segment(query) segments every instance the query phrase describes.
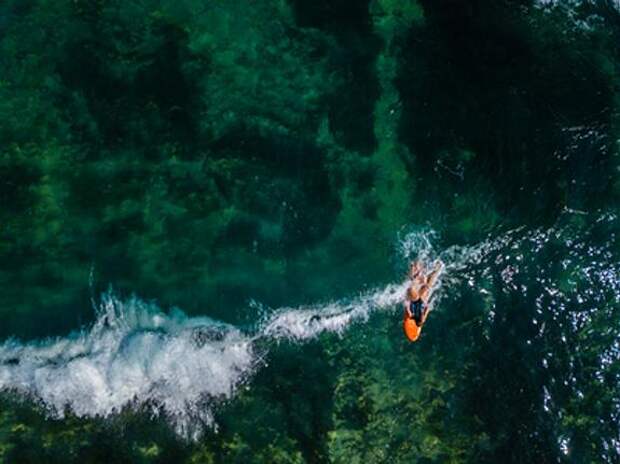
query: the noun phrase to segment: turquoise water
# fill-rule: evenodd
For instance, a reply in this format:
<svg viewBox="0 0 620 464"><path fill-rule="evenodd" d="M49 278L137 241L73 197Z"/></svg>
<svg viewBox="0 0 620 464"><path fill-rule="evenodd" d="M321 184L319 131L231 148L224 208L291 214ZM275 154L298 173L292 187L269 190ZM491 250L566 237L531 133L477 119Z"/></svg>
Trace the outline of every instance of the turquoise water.
<svg viewBox="0 0 620 464"><path fill-rule="evenodd" d="M0 462L336 462L617 462L620 455L620 357L619 128L620 6L612 1L315 1L45 1L5 2L0 7L0 434ZM410 344L402 332L402 305L408 264L415 259L445 262L420 341Z"/></svg>

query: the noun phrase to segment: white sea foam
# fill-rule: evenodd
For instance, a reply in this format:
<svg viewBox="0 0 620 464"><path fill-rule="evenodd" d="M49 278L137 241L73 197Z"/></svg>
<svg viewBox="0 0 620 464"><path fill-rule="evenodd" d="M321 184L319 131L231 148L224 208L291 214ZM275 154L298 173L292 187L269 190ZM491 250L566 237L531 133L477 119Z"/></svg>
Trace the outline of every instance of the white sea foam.
<svg viewBox="0 0 620 464"><path fill-rule="evenodd" d="M324 305L305 308L286 308L279 311L267 321L261 332L264 337L275 339L305 340L313 338L323 332L331 332L341 334L354 322L362 322L367 320L373 310L392 309L401 302L406 290L407 282L400 284L390 284L381 290L373 292L348 300L337 301Z"/></svg>
<svg viewBox="0 0 620 464"><path fill-rule="evenodd" d="M62 418L68 409L77 416L106 417L125 408L146 409L157 415L164 415L180 435L190 438L198 437L206 426L214 426L213 405L220 400L232 397L241 384L248 380L261 363L257 342L261 341L261 347L269 346L269 341L286 340L299 341L308 340L326 332L342 335L353 323L366 321L373 311L392 311L400 307L407 283L403 281L353 297L318 305L295 308L282 308L271 312L253 333L245 333L233 326L204 317L188 317L178 309L166 314L153 304L134 298L123 302L112 293L105 294L97 310L97 319L92 327L65 337L26 343L11 339L0 345L0 390L12 390L34 397L44 405L52 417ZM424 233L409 234L401 243L407 257L416 249L426 257L430 242Z"/></svg>
<svg viewBox="0 0 620 464"><path fill-rule="evenodd" d="M583 31L591 31L597 29L603 29L607 27L606 21L615 20L608 15L617 15L620 10L620 0L612 0L608 2L597 0L535 0L534 6L545 11L562 11L568 20L568 26ZM603 13L605 17L601 16Z"/></svg>
<svg viewBox="0 0 620 464"><path fill-rule="evenodd" d="M0 346L0 388L11 389L34 396L42 402L53 416L62 418L67 407L78 416L109 416L128 406L149 407L154 414L165 413L180 434L190 438L199 434L203 426L213 424L212 410L208 404L210 400L230 397L238 386L254 368L256 359L254 355L251 340L234 327L214 321L205 317L189 318L179 311L164 315L155 305L144 303L137 299L122 302L111 294L106 294L101 304L97 320L91 329L63 338L24 344L14 341L9 341Z"/></svg>
<svg viewBox="0 0 620 464"><path fill-rule="evenodd" d="M326 331L341 334L355 321L365 321L373 310L393 308L403 298L405 283L389 285L384 289L347 300L304 308L285 308L275 311L254 334L245 334L233 326L221 323L206 317L189 318L178 310L166 315L156 305L145 303L136 298L123 302L111 293L104 295L95 324L90 329L61 338L26 343L10 340L0 346L0 390L11 390L35 397L44 405L52 417L63 418L68 407L77 416L106 417L128 407L147 409L156 415L162 414L167 417L181 436L197 438L205 427L213 425L213 403L232 397L237 389L260 364L260 357L255 347L258 340L308 340Z"/></svg>
<svg viewBox="0 0 620 464"><path fill-rule="evenodd" d="M156 306L135 298L123 302L110 293L104 295L98 308L96 321L92 327L65 337L25 343L10 339L0 345L0 390L13 390L36 398L46 407L52 417L63 417L67 409L79 416L109 416L125 408L144 409L167 418L181 436L197 438L205 428L214 425L214 405L223 399L231 398L262 364L262 354L277 340L302 342L325 333L344 334L353 324L366 322L374 312L398 312L407 286L405 278L376 290L328 303L269 311L262 323L250 333L206 317L188 317L178 310L165 313ZM439 258L446 264L431 303L436 307L442 296L453 295L462 288L476 288L485 300L493 303L493 287L504 291L527 291L520 279L524 274L535 275L544 291L535 301L539 310L561 310L574 297L585 299L581 306L592 310L610 296L620 302L619 264L610 262L609 245L595 249L588 245L587 236L577 241L574 234L556 228L528 230L518 228L472 246L454 246L438 251L433 247L438 237L430 230L405 234L399 242L399 260L421 259L428 265ZM530 258L559 238L565 247L562 256L565 261L577 260L581 270L592 283L593 294L569 295L557 284L548 280L544 268L529 268L539 261ZM603 222L615 222L614 216Z"/></svg>

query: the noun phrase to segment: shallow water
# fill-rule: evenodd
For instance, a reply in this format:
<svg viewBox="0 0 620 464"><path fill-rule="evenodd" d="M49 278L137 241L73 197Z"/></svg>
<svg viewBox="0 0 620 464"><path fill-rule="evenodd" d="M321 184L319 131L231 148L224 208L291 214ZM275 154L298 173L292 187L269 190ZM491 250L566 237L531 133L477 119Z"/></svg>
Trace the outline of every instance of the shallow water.
<svg viewBox="0 0 620 464"><path fill-rule="evenodd" d="M34 2L32 7L11 1L0 6L0 117L0 331L0 462L617 462L620 456L620 360L619 127L620 11L613 1L537 2L490 1L248 2L223 5L188 2ZM445 262L420 342L409 344L401 331L407 265L414 259Z"/></svg>

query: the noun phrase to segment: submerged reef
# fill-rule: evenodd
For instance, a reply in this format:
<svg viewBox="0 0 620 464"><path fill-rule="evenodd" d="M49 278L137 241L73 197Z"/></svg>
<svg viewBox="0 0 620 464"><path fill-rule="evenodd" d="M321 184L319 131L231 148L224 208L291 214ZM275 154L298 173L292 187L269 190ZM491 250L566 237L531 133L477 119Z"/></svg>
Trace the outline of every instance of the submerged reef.
<svg viewBox="0 0 620 464"><path fill-rule="evenodd" d="M531 290L518 297L504 286L509 257L497 253L484 262L501 270L475 276L485 294L469 289L466 278L425 330L426 339L413 348L402 339L399 315L374 314L346 334L320 334L302 346L286 339L264 353L260 370L228 400L209 410L206 430L191 441L178 436L155 406L122 409L108 417L81 417L70 409L51 419L43 403L7 390L0 397L0 462L376 463L617 462L619 449L618 294L598 262L617 270L617 212L620 201L620 6L612 0L555 1L509 0L5 0L0 9L0 339L29 340L60 336L94 322L93 302L111 284L120 295L136 294L163 307L179 307L189 316L207 316L250 333L263 318L261 311L344 298L391 282L407 265L394 249L400 236L419 229L437 230L436 247L469 246L518 227L547 231L545 247L528 253L544 262L545 281L518 276L514 279ZM577 287L596 308L556 299L549 289L566 294ZM577 244L599 261L563 260Z"/></svg>

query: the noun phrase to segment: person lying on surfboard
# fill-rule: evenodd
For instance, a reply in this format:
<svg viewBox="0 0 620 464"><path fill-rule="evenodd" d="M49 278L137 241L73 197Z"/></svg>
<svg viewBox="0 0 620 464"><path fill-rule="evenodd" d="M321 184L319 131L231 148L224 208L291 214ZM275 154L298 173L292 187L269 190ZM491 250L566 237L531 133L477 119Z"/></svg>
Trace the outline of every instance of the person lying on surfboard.
<svg viewBox="0 0 620 464"><path fill-rule="evenodd" d="M412 342L418 339L429 312L429 301L432 289L436 282L443 267L442 261L437 261L432 272L425 276L423 266L419 260L411 264L409 275L411 283L407 290L404 305L404 316L403 325L406 337Z"/></svg>

